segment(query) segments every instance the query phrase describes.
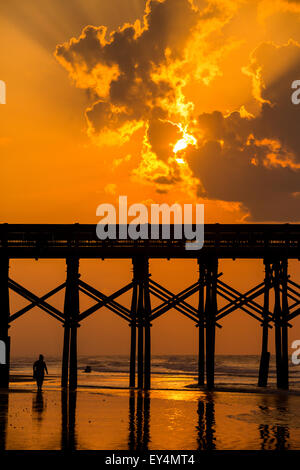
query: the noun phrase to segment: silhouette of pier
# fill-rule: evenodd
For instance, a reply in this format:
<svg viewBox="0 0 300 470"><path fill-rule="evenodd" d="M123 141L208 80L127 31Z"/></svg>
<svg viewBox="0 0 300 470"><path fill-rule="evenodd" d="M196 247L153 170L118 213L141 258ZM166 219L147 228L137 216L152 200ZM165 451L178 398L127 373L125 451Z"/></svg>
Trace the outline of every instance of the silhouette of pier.
<svg viewBox="0 0 300 470"><path fill-rule="evenodd" d="M129 324L131 334L129 386L147 390L151 388L151 327L154 321L172 309L176 310L193 321L198 329L199 344L198 357L198 384L214 388L215 348L215 329L221 327L220 320L239 309L260 323L262 327L262 345L258 384L265 387L268 381L269 359L269 329L275 328L277 388L287 389L289 385L288 348L288 329L292 326L290 322L300 314L300 285L288 276L288 260L300 258L300 224L205 224L205 240L202 250L186 250L187 241L184 237L176 240L174 226L170 226L170 239L164 239L161 225L157 239L135 240L119 238L119 226L116 239L101 240L97 238L95 225L72 224L68 225L44 225L1 224L0 229L0 340L6 344L6 364L0 364L0 387L9 387L10 342L9 325L37 306L64 326L64 335L61 388L77 389L77 330L81 322L104 306ZM67 268L66 281L42 296L38 296L9 277L9 260L14 259L65 259ZM80 278L79 269L80 259L132 259L134 277L130 283L107 296ZM172 292L150 277L148 260L155 259L197 259L199 267L199 277L197 282L177 293ZM222 273L217 270L219 259L262 259L265 266L265 275L261 282L245 292L240 292L221 280ZM9 291L14 291L31 303L14 313L10 312ZM64 288L65 292L64 310L60 311L46 301ZM79 298L80 292L93 299L96 303L84 311L80 311ZM126 292L131 292L132 298L130 309L116 300ZM194 307L187 300L196 292L198 296L198 308ZM154 309L151 305L152 296L162 301ZM218 307L218 297L226 299L226 305ZM270 308L270 295L274 308Z"/></svg>

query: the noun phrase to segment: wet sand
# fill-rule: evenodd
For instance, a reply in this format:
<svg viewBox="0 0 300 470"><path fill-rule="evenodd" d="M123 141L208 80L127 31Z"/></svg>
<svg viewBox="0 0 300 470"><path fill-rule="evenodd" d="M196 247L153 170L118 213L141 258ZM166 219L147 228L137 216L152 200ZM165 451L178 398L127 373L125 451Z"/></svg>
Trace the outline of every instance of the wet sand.
<svg viewBox="0 0 300 470"><path fill-rule="evenodd" d="M70 449L87 450L110 449L151 450L155 449L252 450L300 449L300 395L291 393L266 390L259 393L255 390L230 390L209 392L190 387L180 389L156 390L146 393L131 391L125 388L112 388L80 386L77 392L68 393L60 391L58 382L52 377L45 381L43 393L37 393L34 382L30 376L12 376L10 392L0 391L0 448L8 450L49 450Z"/></svg>

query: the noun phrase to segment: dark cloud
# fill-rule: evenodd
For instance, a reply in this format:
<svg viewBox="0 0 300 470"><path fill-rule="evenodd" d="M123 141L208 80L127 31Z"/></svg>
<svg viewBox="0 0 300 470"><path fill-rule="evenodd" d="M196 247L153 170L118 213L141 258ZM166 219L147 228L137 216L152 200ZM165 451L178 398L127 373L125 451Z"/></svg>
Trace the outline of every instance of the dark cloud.
<svg viewBox="0 0 300 470"><path fill-rule="evenodd" d="M264 44L257 49L253 57L253 62L252 67L255 74L259 67L262 81L262 90L261 94L263 99L270 103L263 103L261 115L255 120L255 133L258 138L264 138L279 139L283 147L290 151L292 151L297 161L300 162L300 134L299 129L300 107L293 104L291 100L291 96L292 92L291 85L293 81L300 78L300 45L291 41L289 44L279 47L272 44Z"/></svg>
<svg viewBox="0 0 300 470"><path fill-rule="evenodd" d="M92 128L100 132L102 126L115 129L125 121L136 121L167 117L166 103L175 101L176 85L167 78L160 77L154 80L153 73L169 60L173 61L181 58L193 27L197 24L199 17L189 0L166 0L162 2L155 0L148 0L144 20L144 25L138 23L126 25L108 35L105 27L86 26L78 39L72 39L67 43L58 46L56 50L56 57L67 69L80 86L85 87L92 86L100 99L87 114ZM111 76L107 91L98 84L109 70L114 70L115 74ZM113 113L117 113L117 117L113 118ZM160 102L164 99L164 105Z"/></svg>
<svg viewBox="0 0 300 470"><path fill-rule="evenodd" d="M253 55L250 69L256 79L260 74L261 97L264 101L260 114L256 117L242 117L238 111L225 118L220 112L204 113L199 117L199 127L206 136L198 149L189 151L190 165L196 176L200 178L208 198L240 202L250 214L248 219L260 221L300 221L300 134L299 130L300 108L291 103L291 84L296 78L300 79L300 48L298 44L291 43L280 47L270 44L262 44ZM281 67L278 71L278 63Z"/></svg>
<svg viewBox="0 0 300 470"><path fill-rule="evenodd" d="M165 161L169 158L172 151L172 146L179 140L181 135L179 130L177 126L169 122L165 122L157 119L154 119L149 122L148 134L148 138L151 145L152 151L161 159Z"/></svg>
<svg viewBox="0 0 300 470"><path fill-rule="evenodd" d="M198 150L190 151L189 162L196 176L200 178L205 190L198 195L225 201L236 201L241 202L245 210L250 212L250 220L263 221L271 220L292 221L299 221L300 217L299 209L300 199L300 172L287 167L269 168L260 163L258 165L250 164L253 156L259 154L263 157L269 149L267 147L263 148L253 145L248 148L244 146L240 151L236 149L224 148L217 141L208 141Z"/></svg>

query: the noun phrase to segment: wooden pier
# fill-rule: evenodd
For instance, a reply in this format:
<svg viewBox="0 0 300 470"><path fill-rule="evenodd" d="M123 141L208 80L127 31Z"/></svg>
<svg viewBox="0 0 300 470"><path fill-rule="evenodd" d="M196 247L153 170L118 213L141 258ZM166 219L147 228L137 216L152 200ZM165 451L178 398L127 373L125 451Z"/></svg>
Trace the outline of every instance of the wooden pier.
<svg viewBox="0 0 300 470"><path fill-rule="evenodd" d="M239 309L260 323L262 327L262 345L260 367L258 373L258 386L266 386L268 382L269 358L269 329L275 328L277 388L289 389L288 329L292 326L291 321L300 314L300 285L288 275L288 260L293 259L300 260L300 225L292 224L217 224L205 225L205 240L202 250L185 250L186 239L175 239L173 225L169 240L163 239L161 228L159 239L135 240L117 238L113 240L99 240L96 235L96 226L79 224L57 225L1 224L0 229L0 340L6 344L6 364L0 364L0 387L5 388L9 387L10 342L9 325L36 306L63 324L64 332L61 384L63 389L75 390L77 386L77 331L81 322L101 308L106 307L129 324L131 338L129 380L129 387L147 390L151 389L151 326L156 319L173 308L193 321L198 330L199 343L198 358L198 383L210 389L214 388L215 350L215 329L221 327L220 320ZM42 296L38 296L9 277L9 263L10 259L66 259L66 281ZM108 296L82 280L79 273L80 259L132 259L133 277L131 282ZM199 267L198 281L176 294L152 279L149 270L150 259L197 259ZM219 259L262 259L265 266L264 280L244 293L240 292L222 281L218 269ZM13 290L31 303L15 313L10 312L9 292ZM64 288L65 294L64 310L60 311L46 301ZM84 311L80 312L79 297L80 291L93 299L95 304ZM132 299L130 308L116 301L125 292L131 292ZM186 300L196 293L199 297L198 308L192 305ZM162 301L153 309L151 305L151 295ZM226 299L226 304L218 309L218 297ZM270 310L270 294L274 299L274 309Z"/></svg>

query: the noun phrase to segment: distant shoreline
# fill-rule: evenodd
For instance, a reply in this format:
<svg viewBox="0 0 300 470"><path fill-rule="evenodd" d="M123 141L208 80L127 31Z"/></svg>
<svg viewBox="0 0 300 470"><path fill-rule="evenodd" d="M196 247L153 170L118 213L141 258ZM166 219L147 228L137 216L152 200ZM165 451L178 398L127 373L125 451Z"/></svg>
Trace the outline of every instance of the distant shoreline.
<svg viewBox="0 0 300 470"><path fill-rule="evenodd" d="M261 388L254 385L224 384L216 384L213 390L209 390L204 386L200 386L196 383L183 386L185 387L173 388L156 387L150 391L198 391L208 393L224 392L229 393L244 393L259 394L291 395L300 396L300 391L295 389L285 390L278 389L274 387L263 387ZM101 390L134 390L126 386L111 386L99 384L95 385L89 384L78 384L78 391ZM14 374L10 376L10 384L18 384L23 382L27 384L32 384L35 388L35 382L31 375L25 374ZM59 376L55 375L45 376L45 384L51 382L51 379L59 379ZM55 389L45 388L42 391L52 391ZM21 390L23 389L10 389L10 391ZM33 390L24 389L23 391L35 391L35 389ZM3 388L1 392L5 391Z"/></svg>

